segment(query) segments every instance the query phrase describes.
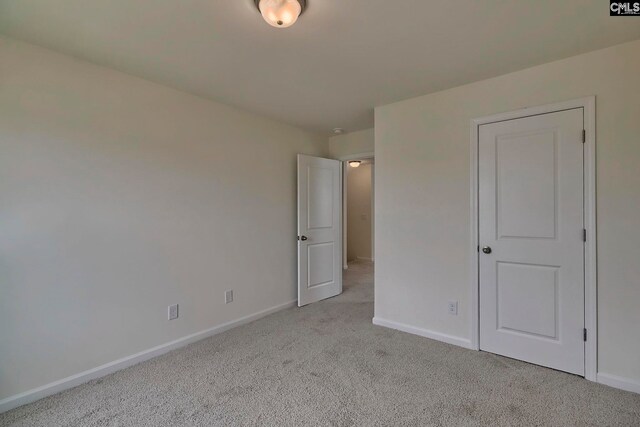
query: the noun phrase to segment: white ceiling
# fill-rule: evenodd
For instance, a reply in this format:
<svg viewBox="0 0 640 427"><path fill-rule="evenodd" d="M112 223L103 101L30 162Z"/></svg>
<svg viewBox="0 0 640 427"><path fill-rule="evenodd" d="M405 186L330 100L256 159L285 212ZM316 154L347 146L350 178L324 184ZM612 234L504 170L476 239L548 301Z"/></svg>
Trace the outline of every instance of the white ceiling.
<svg viewBox="0 0 640 427"><path fill-rule="evenodd" d="M640 19L632 17L609 17L608 2L601 0L309 0L309 7L295 26L284 30L270 27L262 19L251 0L0 0L0 33L40 45L317 132L328 133L336 126L351 132L373 126L373 107L525 68L533 65L640 38Z"/></svg>

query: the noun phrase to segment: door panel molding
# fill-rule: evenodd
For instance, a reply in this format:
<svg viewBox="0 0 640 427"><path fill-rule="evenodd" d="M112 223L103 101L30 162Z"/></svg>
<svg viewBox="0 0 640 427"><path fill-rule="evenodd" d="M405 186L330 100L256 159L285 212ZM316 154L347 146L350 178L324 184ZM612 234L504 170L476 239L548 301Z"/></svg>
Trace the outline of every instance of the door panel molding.
<svg viewBox="0 0 640 427"><path fill-rule="evenodd" d="M583 108L583 117L585 133L584 168L584 225L587 237L584 247L585 307L585 327L588 331L588 338L585 344L585 379L598 382L597 371L597 310L596 207L596 142L595 125L596 103L595 95L569 101L526 108L479 118L472 119L470 125L470 237L471 243L469 248L470 260L470 284L471 302L470 306L471 326L471 348L479 351L479 336L480 332L479 309L479 183L478 175L479 171L479 129L481 125L522 118L580 108Z"/></svg>

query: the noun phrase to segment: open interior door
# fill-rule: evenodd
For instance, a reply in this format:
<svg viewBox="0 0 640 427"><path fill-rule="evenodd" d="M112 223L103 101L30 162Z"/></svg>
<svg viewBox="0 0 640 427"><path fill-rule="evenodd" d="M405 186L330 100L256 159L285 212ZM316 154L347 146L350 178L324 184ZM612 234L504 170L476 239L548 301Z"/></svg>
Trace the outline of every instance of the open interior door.
<svg viewBox="0 0 640 427"><path fill-rule="evenodd" d="M301 306L340 294L342 290L342 278L341 263L342 259L341 214L342 210L341 179L342 170L340 161L298 154L298 185L298 305Z"/></svg>

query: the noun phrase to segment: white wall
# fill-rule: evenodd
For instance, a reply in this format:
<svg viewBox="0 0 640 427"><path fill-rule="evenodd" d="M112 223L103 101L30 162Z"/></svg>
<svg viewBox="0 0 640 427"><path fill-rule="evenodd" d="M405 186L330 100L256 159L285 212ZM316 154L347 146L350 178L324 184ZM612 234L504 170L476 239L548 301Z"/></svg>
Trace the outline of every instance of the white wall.
<svg viewBox="0 0 640 427"><path fill-rule="evenodd" d="M372 260L372 165L370 160L364 161L358 168L347 167L347 257L348 261L360 259Z"/></svg>
<svg viewBox="0 0 640 427"><path fill-rule="evenodd" d="M356 154L370 153L374 152L374 128L353 132L335 136L329 138L329 152L332 157L337 159Z"/></svg>
<svg viewBox="0 0 640 427"><path fill-rule="evenodd" d="M597 95L597 163L599 372L625 378L640 385L640 261L640 56L640 40L421 97L377 108L375 120L376 184L376 226L375 317L467 340L470 336L469 302L470 298L470 273L469 268L470 222L469 136L471 119L496 113L593 95ZM446 313L447 300L459 300L460 315L454 317Z"/></svg>
<svg viewBox="0 0 640 427"><path fill-rule="evenodd" d="M296 152L327 156L327 139L143 80L5 38L0 38L0 271L0 400L27 390L252 313L296 299L296 225L295 178ZM167 322L167 305L180 303L180 319ZM234 289L234 303L225 306L223 292Z"/></svg>

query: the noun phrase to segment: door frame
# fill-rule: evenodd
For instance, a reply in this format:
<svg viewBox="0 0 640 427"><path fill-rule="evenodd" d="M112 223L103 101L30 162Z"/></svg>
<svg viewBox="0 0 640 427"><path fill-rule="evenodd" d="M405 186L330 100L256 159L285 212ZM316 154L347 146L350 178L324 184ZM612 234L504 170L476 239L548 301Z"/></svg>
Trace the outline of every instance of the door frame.
<svg viewBox="0 0 640 427"><path fill-rule="evenodd" d="M375 156L374 152L359 153L340 156L336 159L342 162L342 256L343 270L348 270L347 257L347 204L348 198L347 193L347 175L348 161L353 160L374 160L372 169L371 184L371 234L372 238L371 247L371 257L373 262L375 259L375 207Z"/></svg>
<svg viewBox="0 0 640 427"><path fill-rule="evenodd" d="M470 145L470 204L471 244L469 248L470 262L470 278L471 302L470 306L471 330L471 348L479 351L479 302L479 210L478 198L479 182L478 146L479 126L481 125L579 108L583 108L585 136L584 165L584 225L587 231L584 256L585 280L585 311L585 327L588 332L588 338L585 344L585 379L592 381L597 381L597 256L596 211L596 110L595 95L569 101L524 108L518 110L477 118L471 120Z"/></svg>

